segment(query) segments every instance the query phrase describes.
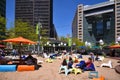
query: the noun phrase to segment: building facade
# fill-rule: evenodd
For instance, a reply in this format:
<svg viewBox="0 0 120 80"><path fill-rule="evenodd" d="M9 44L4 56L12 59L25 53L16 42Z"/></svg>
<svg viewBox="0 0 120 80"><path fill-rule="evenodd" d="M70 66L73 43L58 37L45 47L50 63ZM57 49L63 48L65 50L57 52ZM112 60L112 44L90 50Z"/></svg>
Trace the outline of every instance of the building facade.
<svg viewBox="0 0 120 80"><path fill-rule="evenodd" d="M35 27L39 22L41 23L43 28L47 30L46 34L44 35L50 38L55 38L57 37L52 35L57 35L53 33L57 32L54 30L56 30L54 26L53 25L53 0L15 0L15 17L16 21L18 19L23 19L21 20L29 23Z"/></svg>
<svg viewBox="0 0 120 80"><path fill-rule="evenodd" d="M6 0L0 0L0 16L5 17L6 15Z"/></svg>
<svg viewBox="0 0 120 80"><path fill-rule="evenodd" d="M6 12L6 0L0 0L0 17L3 18L4 18L4 22L0 22L0 40L4 39L5 32L6 26L5 28L6 22L5 24Z"/></svg>
<svg viewBox="0 0 120 80"><path fill-rule="evenodd" d="M83 42L87 41L92 43L96 43L100 40L102 39L105 43L109 43L117 41L117 37L120 36L120 0L111 0L104 2L93 5L85 5L85 6L82 4L78 5L77 8L73 21L72 26L72 37L78 38L81 41L85 41Z"/></svg>

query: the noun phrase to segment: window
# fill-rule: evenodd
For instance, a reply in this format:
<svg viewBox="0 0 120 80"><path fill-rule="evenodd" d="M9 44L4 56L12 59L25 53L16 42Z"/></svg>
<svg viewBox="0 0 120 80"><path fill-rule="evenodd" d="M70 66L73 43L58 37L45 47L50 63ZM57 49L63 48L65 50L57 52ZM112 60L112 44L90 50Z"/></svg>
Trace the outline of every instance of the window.
<svg viewBox="0 0 120 80"><path fill-rule="evenodd" d="M103 21L101 20L97 22L96 31L97 29L97 35L102 35L103 33Z"/></svg>
<svg viewBox="0 0 120 80"><path fill-rule="evenodd" d="M110 26L110 21L107 21L106 26L107 24L106 29L109 30L111 25Z"/></svg>
<svg viewBox="0 0 120 80"><path fill-rule="evenodd" d="M92 31L92 24L89 24L88 27L88 31Z"/></svg>

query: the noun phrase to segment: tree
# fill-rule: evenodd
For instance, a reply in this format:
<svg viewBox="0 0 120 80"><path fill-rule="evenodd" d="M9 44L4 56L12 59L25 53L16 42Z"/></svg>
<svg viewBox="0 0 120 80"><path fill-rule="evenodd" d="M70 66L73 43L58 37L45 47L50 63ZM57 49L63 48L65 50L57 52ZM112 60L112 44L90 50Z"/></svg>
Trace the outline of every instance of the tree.
<svg viewBox="0 0 120 80"><path fill-rule="evenodd" d="M72 43L75 43L76 47L83 46L85 45L83 41L82 43L79 39L75 38L72 38Z"/></svg>
<svg viewBox="0 0 120 80"><path fill-rule="evenodd" d="M67 38L63 36L62 37L61 35L60 40L64 42L68 42L68 38Z"/></svg>
<svg viewBox="0 0 120 80"><path fill-rule="evenodd" d="M5 28L6 23L6 19L5 18L0 16L0 37L1 41L3 38L4 40L6 36L5 35L6 26Z"/></svg>
<svg viewBox="0 0 120 80"><path fill-rule="evenodd" d="M21 36L28 39L35 41L37 40L37 35L35 34L35 30L33 26L32 26L28 23L27 22L23 22L20 20L16 20L15 23L15 27L11 27L7 32L8 34L8 38L11 38Z"/></svg>

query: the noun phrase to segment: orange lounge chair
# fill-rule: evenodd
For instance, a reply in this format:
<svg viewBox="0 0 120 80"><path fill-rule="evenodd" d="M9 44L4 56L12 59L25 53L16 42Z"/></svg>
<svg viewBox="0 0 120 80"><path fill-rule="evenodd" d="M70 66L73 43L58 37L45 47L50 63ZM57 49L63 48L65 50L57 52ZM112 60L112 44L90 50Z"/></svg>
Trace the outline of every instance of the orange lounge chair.
<svg viewBox="0 0 120 80"><path fill-rule="evenodd" d="M35 70L35 66L33 65L18 65L17 70L18 71L34 71Z"/></svg>

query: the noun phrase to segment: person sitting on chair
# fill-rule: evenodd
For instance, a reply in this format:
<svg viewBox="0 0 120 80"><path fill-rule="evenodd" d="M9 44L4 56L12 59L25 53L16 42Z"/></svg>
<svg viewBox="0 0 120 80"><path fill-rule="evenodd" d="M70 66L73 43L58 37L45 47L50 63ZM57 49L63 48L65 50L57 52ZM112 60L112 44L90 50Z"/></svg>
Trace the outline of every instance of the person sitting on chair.
<svg viewBox="0 0 120 80"><path fill-rule="evenodd" d="M67 69L72 68L73 62L72 57L69 57L68 67L69 68Z"/></svg>
<svg viewBox="0 0 120 80"><path fill-rule="evenodd" d="M67 60L65 58L61 64L63 66L67 66Z"/></svg>

